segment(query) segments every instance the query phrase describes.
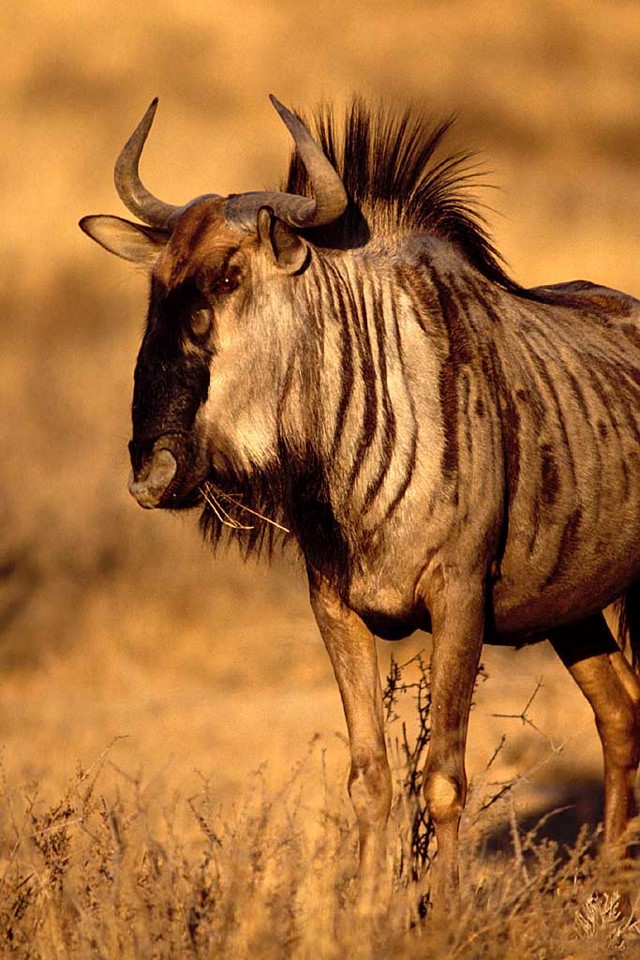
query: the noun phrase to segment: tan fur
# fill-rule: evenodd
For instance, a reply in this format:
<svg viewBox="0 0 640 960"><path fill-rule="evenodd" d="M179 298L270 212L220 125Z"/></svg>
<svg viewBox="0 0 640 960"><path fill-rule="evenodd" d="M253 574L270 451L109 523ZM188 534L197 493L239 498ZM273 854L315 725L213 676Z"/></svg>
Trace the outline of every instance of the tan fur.
<svg viewBox="0 0 640 960"><path fill-rule="evenodd" d="M177 220L169 241L156 263L154 275L169 288L177 287L189 277L195 275L204 268L211 269L228 255L229 251L256 246L255 237L227 223L224 216L224 201L217 199L205 199L188 207Z"/></svg>

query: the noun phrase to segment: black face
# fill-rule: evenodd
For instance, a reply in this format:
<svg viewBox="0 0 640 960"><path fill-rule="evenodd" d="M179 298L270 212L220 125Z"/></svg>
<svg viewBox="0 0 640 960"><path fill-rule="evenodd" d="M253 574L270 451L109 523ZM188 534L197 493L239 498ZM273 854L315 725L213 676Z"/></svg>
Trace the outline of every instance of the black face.
<svg viewBox="0 0 640 960"><path fill-rule="evenodd" d="M135 367L132 413L133 435L129 448L133 477L130 490L142 505L174 508L191 505L198 485L206 476L207 468L194 426L197 412L207 398L213 350L210 337L211 311L208 302L193 282L187 281L169 292L162 282L153 278L147 327ZM158 459L158 451L167 451L175 460L175 471L166 468L171 459L165 454Z"/></svg>

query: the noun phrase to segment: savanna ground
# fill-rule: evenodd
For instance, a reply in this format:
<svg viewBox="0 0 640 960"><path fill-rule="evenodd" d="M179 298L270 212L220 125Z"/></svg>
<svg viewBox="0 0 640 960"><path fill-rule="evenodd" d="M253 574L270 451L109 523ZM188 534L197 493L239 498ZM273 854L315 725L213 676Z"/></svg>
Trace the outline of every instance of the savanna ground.
<svg viewBox="0 0 640 960"><path fill-rule="evenodd" d="M463 903L445 930L422 920L418 904L429 880L411 884L411 800L403 788L412 766L402 748L402 719L388 725L397 782L390 851L394 890L391 912L374 930L353 920L356 833L345 789L348 761L339 696L306 602L304 581L294 559L286 555L270 569L243 565L234 549L212 561L200 543L193 518L143 514L126 495L129 397L145 299L144 277L90 245L75 226L89 212L122 212L110 181L114 156L153 95L162 103L142 171L151 188L173 203L205 191L232 192L278 182L289 152L287 136L265 98L271 91L293 107L313 104L323 97L342 103L353 90L442 114L461 112L453 146L479 147L498 191L486 192L495 238L519 281L532 284L584 277L640 294L640 19L635 2L396 2L258 4L247 0L178 4L30 0L2 6L3 248L0 389L3 413L0 440L0 741L3 750L0 813L0 955L23 957L343 956L553 958L640 955L638 940L617 916L613 891L638 887L637 871L611 878L591 855L590 843L601 812L601 761L589 710L544 645L518 652L487 650L472 719L469 755L472 794L463 826ZM420 729L412 688L395 696L411 745ZM415 637L392 650L401 664L428 647L428 637ZM407 684L421 679L415 659L402 673ZM380 644L381 670L389 673L390 645Z"/></svg>

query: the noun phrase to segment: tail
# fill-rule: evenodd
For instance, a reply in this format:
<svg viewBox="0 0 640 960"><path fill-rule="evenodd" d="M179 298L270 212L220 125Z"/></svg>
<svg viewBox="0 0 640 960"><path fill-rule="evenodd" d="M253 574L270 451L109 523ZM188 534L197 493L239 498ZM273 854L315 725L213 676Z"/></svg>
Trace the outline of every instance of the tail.
<svg viewBox="0 0 640 960"><path fill-rule="evenodd" d="M624 592L619 602L619 627L618 631L620 644L623 650L630 649L632 666L636 673L640 674L640 581L636 581Z"/></svg>

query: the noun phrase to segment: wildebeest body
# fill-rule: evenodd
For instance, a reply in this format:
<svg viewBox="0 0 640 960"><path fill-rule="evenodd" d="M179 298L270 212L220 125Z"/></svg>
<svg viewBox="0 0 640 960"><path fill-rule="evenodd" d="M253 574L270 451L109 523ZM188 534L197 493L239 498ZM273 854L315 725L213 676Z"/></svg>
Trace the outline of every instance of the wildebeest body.
<svg viewBox="0 0 640 960"><path fill-rule="evenodd" d="M316 120L317 145L297 118L274 102L296 143L285 192L201 197L175 208L152 197L138 179L138 161L155 112L153 104L116 161L116 185L125 203L145 224L108 217L85 217L82 228L111 252L149 266L152 278L147 328L138 358L134 384L131 492L144 507L203 507L201 525L213 544L230 525L250 552L270 540L270 530L245 517L260 515L287 527L306 561L312 607L334 666L349 729L352 764L349 787L359 824L363 900L374 902L385 863L385 827L392 797L373 633L393 639L421 627L433 633L431 747L424 775L425 794L435 823L444 890L457 886L457 834L466 794L464 750L471 697L483 642L520 643L548 637L593 707L605 755L605 841L608 851L621 846L634 805L633 783L640 756L640 683L610 634L601 610L620 597L634 666L640 662L640 328L640 303L629 296L581 281L526 291L505 274L474 206L464 197L464 156L432 161L448 124L431 129L408 114L399 118L353 106L341 142L330 114Z"/></svg>

